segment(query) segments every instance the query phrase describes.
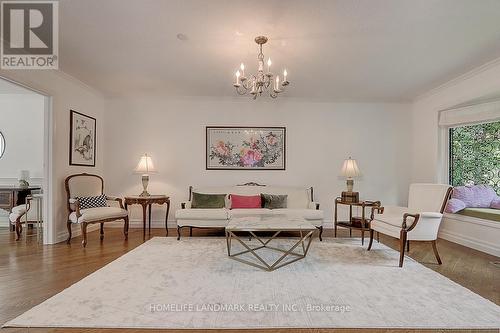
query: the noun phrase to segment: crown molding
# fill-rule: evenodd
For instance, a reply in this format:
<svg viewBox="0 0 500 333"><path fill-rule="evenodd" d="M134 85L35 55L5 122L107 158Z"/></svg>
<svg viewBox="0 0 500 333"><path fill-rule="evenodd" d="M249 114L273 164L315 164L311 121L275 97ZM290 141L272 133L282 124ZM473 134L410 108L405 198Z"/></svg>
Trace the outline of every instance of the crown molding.
<svg viewBox="0 0 500 333"><path fill-rule="evenodd" d="M457 85L460 83L478 75L481 73L486 71L496 66L500 65L500 57L499 57L467 72L438 86L429 90L428 91L417 96L413 101L413 103L437 94L442 91L446 89Z"/></svg>
<svg viewBox="0 0 500 333"><path fill-rule="evenodd" d="M60 69L59 69L51 71L58 76L64 79L72 82L91 92L99 97L104 98L104 94L100 91L86 83L75 77L67 73Z"/></svg>

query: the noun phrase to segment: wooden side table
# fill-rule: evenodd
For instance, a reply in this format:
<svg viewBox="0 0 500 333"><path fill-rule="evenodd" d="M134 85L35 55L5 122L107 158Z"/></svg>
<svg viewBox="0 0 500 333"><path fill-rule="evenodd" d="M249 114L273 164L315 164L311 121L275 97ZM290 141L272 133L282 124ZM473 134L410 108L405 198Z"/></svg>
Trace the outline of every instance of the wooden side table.
<svg viewBox="0 0 500 333"><path fill-rule="evenodd" d="M373 218L373 214L366 216L365 208L381 207L381 201L371 201L349 202L343 202L340 196L335 199L334 222L334 236L337 237L337 227L341 227L349 229L350 236L352 236L352 230L360 230L362 238L362 245L364 245L364 232L370 230L370 223ZM349 206L349 221L338 221L338 205L345 205ZM353 207L361 207L361 216L353 216Z"/></svg>
<svg viewBox="0 0 500 333"><path fill-rule="evenodd" d="M138 204L142 206L143 214L143 235L145 238L146 228L146 214L148 210L148 225L149 235L151 232L151 209L153 204L161 205L166 204L167 208L166 210L165 221L166 236L168 236L168 225L167 225L170 206L170 198L165 195L152 195L148 196L125 196L124 201L125 209L127 209L128 205Z"/></svg>

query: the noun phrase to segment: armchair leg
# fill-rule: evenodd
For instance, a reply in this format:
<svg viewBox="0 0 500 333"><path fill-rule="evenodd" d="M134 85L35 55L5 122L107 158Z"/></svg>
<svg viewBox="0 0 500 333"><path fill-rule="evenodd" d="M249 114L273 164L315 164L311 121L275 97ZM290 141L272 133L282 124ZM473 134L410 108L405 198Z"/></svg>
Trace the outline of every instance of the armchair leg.
<svg viewBox="0 0 500 333"><path fill-rule="evenodd" d="M374 235L374 230L372 229L370 229L370 237L369 244L367 250L370 251L372 246Z"/></svg>
<svg viewBox="0 0 500 333"><path fill-rule="evenodd" d="M440 266L442 263L442 262L438 253L436 240L433 240L432 243L433 250L437 261Z"/></svg>
<svg viewBox="0 0 500 333"><path fill-rule="evenodd" d="M20 220L20 218L19 217L16 221L15 225L16 237L16 241L19 241L21 236L22 230L22 226Z"/></svg>
<svg viewBox="0 0 500 333"><path fill-rule="evenodd" d="M404 255L406 242L407 238L407 234L406 230L402 229L400 233L400 254L399 267L403 267Z"/></svg>
<svg viewBox="0 0 500 333"><path fill-rule="evenodd" d="M192 237L192 232L193 228L191 227L189 227L189 236Z"/></svg>
<svg viewBox="0 0 500 333"><path fill-rule="evenodd" d="M87 244L87 223L85 222L83 222L79 225L81 226L82 238L83 238L82 242L82 246L85 248Z"/></svg>
<svg viewBox="0 0 500 333"><path fill-rule="evenodd" d="M104 223L100 223L100 240L102 241L104 238Z"/></svg>
<svg viewBox="0 0 500 333"><path fill-rule="evenodd" d="M67 244L70 244L72 236L72 224L71 222L67 222L68 237L66 241Z"/></svg>
<svg viewBox="0 0 500 333"><path fill-rule="evenodd" d="M322 241L323 226L316 227L319 229L319 240Z"/></svg>
<svg viewBox="0 0 500 333"><path fill-rule="evenodd" d="M128 236L129 222L129 218L128 216L124 218L124 232L125 240L128 240Z"/></svg>
<svg viewBox="0 0 500 333"><path fill-rule="evenodd" d="M179 226L177 226L177 240L180 240L181 232L181 227Z"/></svg>

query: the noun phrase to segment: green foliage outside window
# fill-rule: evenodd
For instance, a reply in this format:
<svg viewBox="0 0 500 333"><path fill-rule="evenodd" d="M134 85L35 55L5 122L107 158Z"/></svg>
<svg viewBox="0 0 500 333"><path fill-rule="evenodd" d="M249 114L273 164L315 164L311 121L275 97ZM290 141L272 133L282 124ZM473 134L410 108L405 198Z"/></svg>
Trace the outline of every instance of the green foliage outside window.
<svg viewBox="0 0 500 333"><path fill-rule="evenodd" d="M450 183L454 186L480 184L484 184L492 186L499 195L500 193L500 121L495 122L451 128L449 132L450 136Z"/></svg>

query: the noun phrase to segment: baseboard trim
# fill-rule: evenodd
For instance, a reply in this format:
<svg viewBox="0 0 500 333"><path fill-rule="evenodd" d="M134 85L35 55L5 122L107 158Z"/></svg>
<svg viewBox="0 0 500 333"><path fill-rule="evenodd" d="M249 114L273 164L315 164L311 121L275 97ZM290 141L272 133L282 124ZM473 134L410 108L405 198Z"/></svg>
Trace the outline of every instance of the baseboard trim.
<svg viewBox="0 0 500 333"><path fill-rule="evenodd" d="M67 240L68 236L68 232L69 231L65 230L63 231L59 231L57 235L55 243L65 242ZM80 225L75 224L73 225L72 226L72 238L76 237L81 235L81 230ZM91 232L97 230L99 230L99 224L89 224L87 228L87 232Z"/></svg>

